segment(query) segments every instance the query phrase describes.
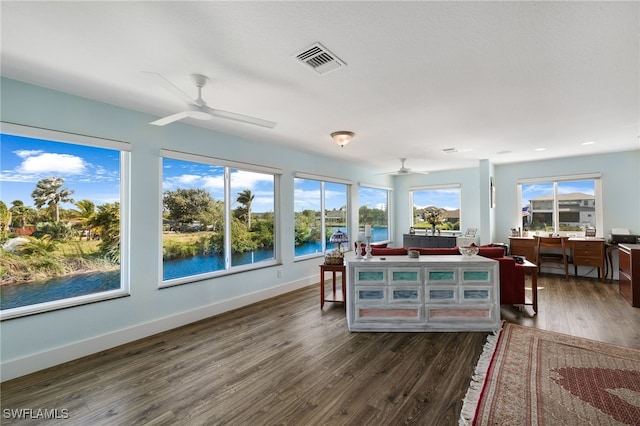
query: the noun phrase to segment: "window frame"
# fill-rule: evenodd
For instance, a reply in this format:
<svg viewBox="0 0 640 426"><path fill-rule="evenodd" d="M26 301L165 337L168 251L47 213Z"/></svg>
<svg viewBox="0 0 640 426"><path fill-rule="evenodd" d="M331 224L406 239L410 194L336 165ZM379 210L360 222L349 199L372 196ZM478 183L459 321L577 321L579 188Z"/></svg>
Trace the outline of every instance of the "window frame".
<svg viewBox="0 0 640 426"><path fill-rule="evenodd" d="M458 208L460 216L459 219L459 229L455 230L444 230L441 232L448 233L458 233L462 232L462 188L461 184L442 184L439 185L413 186L409 187L409 202L410 210L409 208L410 223L413 228L415 226L414 219L415 217L413 212L414 206L414 192L419 191L441 190L454 189L458 190L458 200L459 208Z"/></svg>
<svg viewBox="0 0 640 426"><path fill-rule="evenodd" d="M116 140L72 133L5 122L0 122L1 127L0 133L5 134L48 141L116 150L120 152L120 201L120 288L112 290L78 296L3 310L0 310L0 321L74 307L92 303L130 296L130 221L130 205L131 153L132 147L130 143Z"/></svg>
<svg viewBox="0 0 640 426"><path fill-rule="evenodd" d="M393 240L392 236L393 234L393 218L391 204L392 206L392 198L393 192L392 188L387 187L383 186L365 183L358 183L358 191L363 188L386 191L386 205L387 227L387 239L379 241L371 241L377 243L391 243ZM359 208L362 207L362 201L360 198L360 191L358 194ZM361 227L365 224L360 223L360 215L358 209L358 219L359 227Z"/></svg>
<svg viewBox="0 0 640 426"><path fill-rule="evenodd" d="M223 167L224 183L224 269L164 280L163 275L164 264L163 257L163 245L162 226L160 226L159 268L158 275L159 288L168 288L232 274L275 266L282 264L281 256L280 221L279 207L280 203L280 184L282 169L234 161L209 156L166 149L161 149L160 158L160 189L162 194L162 184L164 177L162 170L162 163L165 158L214 166ZM231 169L249 172L273 175L274 181L274 233L273 237L274 255L272 259L252 263L233 266L231 256L231 245L232 241L231 228L232 213L231 208L233 202L231 194ZM159 216L159 223L162 224L163 200L160 196L158 212Z"/></svg>
<svg viewBox="0 0 640 426"><path fill-rule="evenodd" d="M325 183L342 184L346 186L346 222L347 234L349 237L349 243L343 246L345 252L352 250L350 233L352 228L351 211L352 211L351 204L351 190L353 185L353 181L301 172L294 172L294 198L293 202L294 206L294 224L295 222L295 179L301 179L317 181L320 183L320 198L321 220L321 235L326 235L326 227L325 212L326 208L325 197ZM295 256L295 239L293 242L293 248L294 262L321 257L324 257L327 250L327 241L322 237L321 252L299 255Z"/></svg>
<svg viewBox="0 0 640 426"><path fill-rule="evenodd" d="M517 206L516 213L518 226L522 226L522 185L541 183L552 184L553 188L553 197L552 216L554 227L553 233L562 236L571 236L584 237L584 232L576 231L563 231L559 230L560 223L559 218L560 217L558 191L558 184L563 182L582 181L594 181L594 199L596 219L595 224L597 238L603 238L604 219L603 216L602 177L601 173L586 173L584 174L555 176L528 178L522 178L517 180L517 195L516 200ZM537 231L530 231L535 233Z"/></svg>

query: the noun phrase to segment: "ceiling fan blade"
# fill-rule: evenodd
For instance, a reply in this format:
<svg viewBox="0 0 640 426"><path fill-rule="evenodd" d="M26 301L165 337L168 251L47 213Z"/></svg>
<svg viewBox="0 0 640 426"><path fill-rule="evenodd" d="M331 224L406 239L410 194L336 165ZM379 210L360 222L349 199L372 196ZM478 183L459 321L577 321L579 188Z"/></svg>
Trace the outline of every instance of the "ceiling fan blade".
<svg viewBox="0 0 640 426"><path fill-rule="evenodd" d="M186 104L195 104L199 106L203 106L204 105L201 100L197 99L191 97L183 91L170 81L160 74L154 72L148 71L141 71L144 73L149 74L155 77L167 90L171 92L179 98Z"/></svg>
<svg viewBox="0 0 640 426"><path fill-rule="evenodd" d="M182 119L188 117L188 113L186 112L180 112L154 121L150 123L150 124L158 126L163 126Z"/></svg>
<svg viewBox="0 0 640 426"><path fill-rule="evenodd" d="M209 110L213 116L224 118L241 122L251 124L268 128L274 128L277 124L277 123L253 117L240 114L217 109L210 109Z"/></svg>

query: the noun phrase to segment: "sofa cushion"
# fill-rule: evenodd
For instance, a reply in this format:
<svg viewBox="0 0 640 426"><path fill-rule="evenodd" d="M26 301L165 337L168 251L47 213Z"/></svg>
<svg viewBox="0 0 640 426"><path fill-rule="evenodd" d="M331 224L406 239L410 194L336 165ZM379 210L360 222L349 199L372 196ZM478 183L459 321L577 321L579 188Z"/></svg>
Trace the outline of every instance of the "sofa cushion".
<svg viewBox="0 0 640 426"><path fill-rule="evenodd" d="M388 244L389 243L371 243L370 245L372 249L375 248L386 248ZM361 246L361 255L364 256L366 255L366 244L362 243ZM357 243L358 242L354 243L354 247L357 251Z"/></svg>
<svg viewBox="0 0 640 426"><path fill-rule="evenodd" d="M407 253L407 249L403 248L384 248L372 247L371 252L373 256L398 255L406 255Z"/></svg>
<svg viewBox="0 0 640 426"><path fill-rule="evenodd" d="M422 255L460 255L458 247L448 248L433 248L415 247L411 247L407 250L413 250L418 251Z"/></svg>
<svg viewBox="0 0 640 426"><path fill-rule="evenodd" d="M478 255L485 257L494 259L497 258L503 257L505 254L504 248L500 247L492 247L481 246L479 249Z"/></svg>

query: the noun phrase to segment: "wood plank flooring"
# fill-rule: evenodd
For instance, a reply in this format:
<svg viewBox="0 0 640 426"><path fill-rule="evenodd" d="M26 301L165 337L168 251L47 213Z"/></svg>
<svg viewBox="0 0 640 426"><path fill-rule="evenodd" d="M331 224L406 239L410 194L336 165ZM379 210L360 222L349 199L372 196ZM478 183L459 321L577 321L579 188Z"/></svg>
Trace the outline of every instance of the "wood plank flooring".
<svg viewBox="0 0 640 426"><path fill-rule="evenodd" d="M8 419L5 409L68 410L69 418L45 423L71 425L419 425L456 425L471 375L486 339L487 333L351 333L347 331L344 311L340 305L326 304L322 312L319 307L318 285L316 285L224 314L7 382L1 384L2 424L44 424L42 419ZM532 309L503 306L501 315L508 321L640 349L640 309L631 307L617 293L617 283L604 283L594 280L544 276L539 279L539 315L531 317Z"/></svg>

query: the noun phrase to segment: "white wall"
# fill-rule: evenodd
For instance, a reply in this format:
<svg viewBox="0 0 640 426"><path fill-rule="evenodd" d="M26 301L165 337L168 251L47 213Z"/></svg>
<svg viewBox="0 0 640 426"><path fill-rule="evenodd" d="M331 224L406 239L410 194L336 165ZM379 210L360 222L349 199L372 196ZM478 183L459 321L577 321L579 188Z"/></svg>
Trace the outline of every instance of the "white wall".
<svg viewBox="0 0 640 426"><path fill-rule="evenodd" d="M521 226L519 212L520 202L517 197L517 179L596 173L601 173L603 206L603 236L607 239L612 227L628 228L633 234L640 234L640 150L615 153L573 157L569 158L495 166L495 181L497 189L496 203L498 207L494 209L496 217L495 242L503 242L507 243L511 228ZM612 257L613 278L618 279L618 252L614 249ZM579 267L578 274L596 277L598 272L592 268Z"/></svg>
<svg viewBox="0 0 640 426"><path fill-rule="evenodd" d="M374 174L367 168L306 153L246 140L180 123L164 127L150 126L151 116L7 79L2 79L2 121L123 141L132 143L131 164L131 296L117 299L4 321L0 325L0 353L2 381L203 318L269 297L318 282L321 259L294 262L294 231L293 172L297 171L340 178L354 181L352 193L357 193L355 182L362 181L391 187L390 177ZM282 216L280 233L282 237L282 265L158 290L160 265L161 229L160 216L153 206L161 206L161 171L160 152L163 148L249 163L260 164L282 169L280 211ZM277 278L276 269L282 269L282 277Z"/></svg>
<svg viewBox="0 0 640 426"><path fill-rule="evenodd" d="M483 160L479 167L391 178L359 166L283 148L250 141L180 123L161 128L147 125L155 117L2 78L2 121L118 140L132 143L131 210L131 296L123 298L0 322L0 353L2 381L219 313L278 294L317 282L320 259L293 262L294 217L293 212L293 171L300 171L393 187L394 242L396 246L402 246L402 234L408 231L411 221L408 187L420 185L461 184L461 228L479 228L482 242L507 242L510 227L517 226L516 182L520 178L596 172L602 173L606 229L625 226L640 234L640 151L498 166ZM160 263L159 249L161 242L159 214L149 208L161 204L160 153L161 148L183 151L236 161L259 164L284 169L281 184L282 241L283 247L282 265L164 289L158 290ZM488 205L488 182L492 173L495 178L497 207L492 212ZM352 220L357 219L357 187L352 188ZM275 269L283 269L282 277L277 279Z"/></svg>
<svg viewBox="0 0 640 426"><path fill-rule="evenodd" d="M455 170L432 172L426 175L418 174L412 174L404 176L396 176L394 183L394 198L395 202L394 209L395 220L394 245L398 247L402 247L403 235L408 233L412 219L412 206L410 202L409 188L419 186L459 184L461 193L461 229L463 233L466 228L477 228L482 241L490 241L490 230L482 228L482 208L481 197L488 194L482 187L482 181L479 168L468 168Z"/></svg>
<svg viewBox="0 0 640 426"><path fill-rule="evenodd" d="M517 179L596 173L601 173L602 184L604 237L608 235L612 227L629 228L633 233L640 234L640 174L640 150L585 156L579 156L568 158L495 166L495 180L497 189L496 230L496 242L507 242L511 227L521 226L517 208L521 204L517 197Z"/></svg>

